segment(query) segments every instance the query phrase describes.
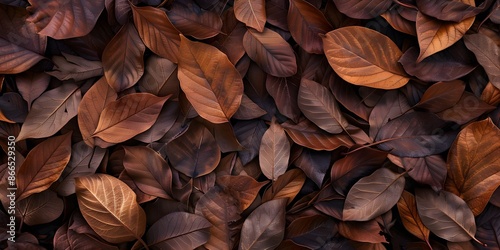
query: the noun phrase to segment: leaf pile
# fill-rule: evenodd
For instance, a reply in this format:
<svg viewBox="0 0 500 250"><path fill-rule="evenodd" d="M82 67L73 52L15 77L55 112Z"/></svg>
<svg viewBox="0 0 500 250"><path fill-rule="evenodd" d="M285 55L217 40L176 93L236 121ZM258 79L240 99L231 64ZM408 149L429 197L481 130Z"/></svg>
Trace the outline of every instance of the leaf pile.
<svg viewBox="0 0 500 250"><path fill-rule="evenodd" d="M90 0L0 0L0 144L2 151L0 170L1 232L10 220L8 188L8 136L16 136L16 242L9 241L6 233L0 234L1 249L384 249L500 249L500 2L492 0L181 0Z"/></svg>

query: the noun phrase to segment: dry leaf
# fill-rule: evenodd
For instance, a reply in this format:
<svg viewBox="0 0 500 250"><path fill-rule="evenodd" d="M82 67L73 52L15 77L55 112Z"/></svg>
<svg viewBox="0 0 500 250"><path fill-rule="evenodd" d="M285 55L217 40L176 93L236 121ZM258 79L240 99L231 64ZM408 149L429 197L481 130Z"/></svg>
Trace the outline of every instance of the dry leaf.
<svg viewBox="0 0 500 250"><path fill-rule="evenodd" d="M261 169L264 175L268 178L272 180L277 180L278 177L285 173L288 166L290 154L290 144L284 130L279 123L276 122L274 117L271 125L263 135L259 151L259 161Z"/></svg>

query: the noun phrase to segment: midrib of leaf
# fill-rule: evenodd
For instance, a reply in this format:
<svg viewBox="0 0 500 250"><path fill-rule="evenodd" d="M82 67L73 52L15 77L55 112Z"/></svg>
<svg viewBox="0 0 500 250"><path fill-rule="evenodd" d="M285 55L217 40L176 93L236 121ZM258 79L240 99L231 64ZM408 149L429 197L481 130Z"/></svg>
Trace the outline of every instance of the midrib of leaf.
<svg viewBox="0 0 500 250"><path fill-rule="evenodd" d="M51 112L50 112L48 116L44 119L42 123L38 123L44 125L57 111L61 109L63 105L65 105L68 101L73 95L76 91L80 89L79 87L76 88L64 98L59 100L64 100ZM40 127L39 125L38 128Z"/></svg>
<svg viewBox="0 0 500 250"><path fill-rule="evenodd" d="M438 210L444 212L442 213L446 215L447 219L448 218L452 221L469 236L477 242L483 245L485 244L476 239L474 235L473 235L467 230L454 218L445 211L440 209L441 208L437 208Z"/></svg>
<svg viewBox="0 0 500 250"><path fill-rule="evenodd" d="M191 234L197 231L199 231L203 229L210 228L208 227L204 227L198 228L197 226L194 230L192 227L190 227L187 232L185 232L173 235L168 235L164 238L163 239L152 244L148 245L150 247L155 246L164 242L167 242L171 240L176 238L180 238L187 235Z"/></svg>
<svg viewBox="0 0 500 250"><path fill-rule="evenodd" d="M254 18L260 30L261 29L264 27L261 26L256 14L253 6L252 1L256 1L254 0L247 0L248 4L249 4L252 15Z"/></svg>
<svg viewBox="0 0 500 250"><path fill-rule="evenodd" d="M378 198L384 193L391 187L392 187L397 180L406 174L406 172L400 174L390 183L380 192L372 199L361 207L366 207L366 205L372 202L376 199Z"/></svg>
<svg viewBox="0 0 500 250"><path fill-rule="evenodd" d="M386 69L377 64L373 62L372 62L366 58L365 57L364 55L361 55L342 46L340 47L343 51L344 50L355 57L356 57L369 64L376 67L381 70L385 72L389 72L389 73L403 77L407 77L406 75L402 74L399 73L401 72L394 72L390 69Z"/></svg>
<svg viewBox="0 0 500 250"><path fill-rule="evenodd" d="M252 244L250 244L248 249L253 249L253 247L258 241L259 243L259 238L260 240L263 234L264 236L264 233L267 233L268 226L274 221L277 216L278 218L278 214L276 212L273 217L270 221L271 222L265 225L266 227L265 229L261 231L258 235L258 237L254 237L256 238L250 243Z"/></svg>

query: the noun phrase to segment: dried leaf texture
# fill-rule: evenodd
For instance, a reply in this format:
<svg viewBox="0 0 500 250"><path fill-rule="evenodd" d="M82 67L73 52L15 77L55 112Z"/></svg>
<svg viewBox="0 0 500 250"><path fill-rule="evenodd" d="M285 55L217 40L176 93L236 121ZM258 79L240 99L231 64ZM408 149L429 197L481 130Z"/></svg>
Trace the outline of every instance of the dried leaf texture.
<svg viewBox="0 0 500 250"><path fill-rule="evenodd" d="M409 79L401 66L397 62L402 54L401 50L386 36L368 28L355 26L351 27L343 27L327 33L323 39L323 44L325 53L330 64L337 74L345 80L353 84L369 87L383 89L395 89L403 86L407 83Z"/></svg>
<svg viewBox="0 0 500 250"><path fill-rule="evenodd" d="M450 191L465 200L465 201L476 217L483 211L494 192L500 185L500 148L495 144L500 138L500 129L489 119L484 120L472 123L465 127L458 135L449 152L447 165L448 169L448 174L445 185L446 190Z"/></svg>
<svg viewBox="0 0 500 250"><path fill-rule="evenodd" d="M182 91L185 93L187 98L201 117L213 123L219 124L227 122L236 112L240 106L243 93L243 82L239 73L227 57L227 56L216 48L212 46L198 42L193 42L181 35L180 53L178 75Z"/></svg>
<svg viewBox="0 0 500 250"><path fill-rule="evenodd" d="M43 224L51 222L55 220L62 214L64 207L63 200L57 196L56 192L49 190L42 191L44 192L34 194L25 199L19 201L17 209L19 213L22 218L22 221L28 225L36 225Z"/></svg>
<svg viewBox="0 0 500 250"><path fill-rule="evenodd" d="M282 126L273 118L271 125L263 135L259 151L259 161L261 169L263 173L268 179L275 180L280 176L285 173L288 166L290 155L290 150L291 146L289 141Z"/></svg>
<svg viewBox="0 0 500 250"><path fill-rule="evenodd" d="M402 219L403 224L408 231L418 238L427 242L430 246L429 240L430 230L426 227L425 227L418 213L417 209L416 200L414 195L406 191L404 191L401 196L397 204L398 210L400 215Z"/></svg>
<svg viewBox="0 0 500 250"><path fill-rule="evenodd" d="M368 19L373 18L378 16L384 12L390 7L392 2L388 0L363 0L359 1L353 0L332 0L335 4L339 11L350 17L354 18L363 19Z"/></svg>
<svg viewBox="0 0 500 250"><path fill-rule="evenodd" d="M487 36L477 33L479 34L474 34L468 35L464 37L465 44L469 50L473 52L481 66L485 69L489 79L494 86L498 88L500 87L500 50L498 45L496 45L494 41Z"/></svg>
<svg viewBox="0 0 500 250"><path fill-rule="evenodd" d="M72 118L77 115L78 107L82 97L81 96L80 88L76 85L68 83L46 92L34 101L33 105L26 118L17 139L19 141L29 138L40 138L52 136L58 131Z"/></svg>
<svg viewBox="0 0 500 250"><path fill-rule="evenodd" d="M79 206L83 216L93 230L101 237L107 241L113 243L120 243L137 239L142 242L141 238L145 231L146 223L146 216L143 210L136 201L136 195L127 185L118 179L109 175L101 174L96 174L88 176L76 178L76 192Z"/></svg>
<svg viewBox="0 0 500 250"><path fill-rule="evenodd" d="M35 193L39 193L49 188L51 184L57 180L70 160L71 152L71 132L63 135L50 138L42 142L32 149L19 169L17 181L17 200L21 200Z"/></svg>
<svg viewBox="0 0 500 250"><path fill-rule="evenodd" d="M23 48L4 39L0 37L0 74L16 74L25 71L43 59L42 56L31 51Z"/></svg>
<svg viewBox="0 0 500 250"><path fill-rule="evenodd" d="M266 4L265 0L234 0L234 14L238 20L246 24L246 26L253 28L259 32L263 32L266 21L266 10L265 6Z"/></svg>
<svg viewBox="0 0 500 250"><path fill-rule="evenodd" d="M216 12L202 10L197 4L191 1L178 2L173 3L171 10L167 12L168 17L172 24L185 36L191 36L197 39L206 39L214 37L220 33L222 25L222 20Z"/></svg>
<svg viewBox="0 0 500 250"><path fill-rule="evenodd" d="M130 94L108 104L101 113L97 127L92 136L95 138L99 138L108 143L118 143L123 142L150 128L156 120L162 108L168 97L158 97L148 93L136 93L134 94Z"/></svg>
<svg viewBox="0 0 500 250"><path fill-rule="evenodd" d="M248 56L261 67L263 71L276 77L289 77L295 75L297 72L297 64L295 54L291 46L277 33L265 27L263 32L259 32L252 29L248 29L243 38L243 46Z"/></svg>

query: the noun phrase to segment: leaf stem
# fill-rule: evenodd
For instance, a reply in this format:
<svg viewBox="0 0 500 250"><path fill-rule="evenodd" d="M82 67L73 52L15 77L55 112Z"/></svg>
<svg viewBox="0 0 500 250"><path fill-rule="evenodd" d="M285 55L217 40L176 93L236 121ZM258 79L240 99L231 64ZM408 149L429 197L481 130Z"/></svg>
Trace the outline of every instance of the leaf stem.
<svg viewBox="0 0 500 250"><path fill-rule="evenodd" d="M147 250L149 250L149 248L147 244L142 240L143 239L139 237L138 240L145 248Z"/></svg>

